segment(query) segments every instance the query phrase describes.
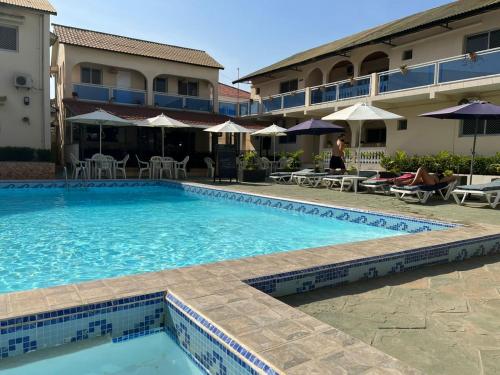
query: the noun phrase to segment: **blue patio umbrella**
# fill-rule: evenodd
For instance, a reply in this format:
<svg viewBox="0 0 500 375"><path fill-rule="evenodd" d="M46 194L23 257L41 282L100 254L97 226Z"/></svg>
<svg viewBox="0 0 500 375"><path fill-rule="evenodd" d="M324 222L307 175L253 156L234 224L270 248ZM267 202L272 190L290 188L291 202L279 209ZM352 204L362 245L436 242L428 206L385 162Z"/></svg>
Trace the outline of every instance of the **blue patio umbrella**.
<svg viewBox="0 0 500 375"><path fill-rule="evenodd" d="M473 169L474 160L476 152L476 143L480 120L484 121L492 119L500 119L500 106L484 101L471 101L471 102L464 104L447 108L441 110L425 113L418 116L444 119L457 119L465 120L470 119L475 120L475 126L472 150L471 149L470 177L469 183L472 183Z"/></svg>
<svg viewBox="0 0 500 375"><path fill-rule="evenodd" d="M345 131L344 127L339 125L333 124L329 122L321 120L314 119L310 119L294 126L288 129L286 133L298 135L321 135L333 133L340 133Z"/></svg>

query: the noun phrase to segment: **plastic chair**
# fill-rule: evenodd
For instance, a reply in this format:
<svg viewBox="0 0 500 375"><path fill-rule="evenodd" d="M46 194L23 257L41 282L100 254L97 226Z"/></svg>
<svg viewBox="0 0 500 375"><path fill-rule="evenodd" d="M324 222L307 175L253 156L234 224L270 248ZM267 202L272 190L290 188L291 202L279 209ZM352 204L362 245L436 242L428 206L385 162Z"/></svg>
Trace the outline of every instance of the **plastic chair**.
<svg viewBox="0 0 500 375"><path fill-rule="evenodd" d="M213 178L214 177L215 169L215 163L210 157L206 157L205 156L204 161L207 167L207 177Z"/></svg>
<svg viewBox="0 0 500 375"><path fill-rule="evenodd" d="M97 157L96 158L97 162L96 164L97 178L100 179L102 178L103 174L106 175L111 179L114 177L113 169L113 165L115 161L111 156L102 155Z"/></svg>
<svg viewBox="0 0 500 375"><path fill-rule="evenodd" d="M73 173L73 179L77 179L81 172L83 178L85 178L88 176L87 172L86 163L83 161L78 160L73 154L70 154L70 159L72 167Z"/></svg>
<svg viewBox="0 0 500 375"><path fill-rule="evenodd" d="M124 180L125 179L127 178L126 173L126 165L129 159L129 154L128 154L120 161L116 162L115 168L115 173L116 175L118 171L119 172L123 175Z"/></svg>
<svg viewBox="0 0 500 375"><path fill-rule="evenodd" d="M147 172L150 179L151 179L151 171L150 164L147 162L145 162L140 160L137 154L136 153L136 157L138 164L139 170L139 174L138 178L140 179L142 178L142 174L143 172Z"/></svg>
<svg viewBox="0 0 500 375"><path fill-rule="evenodd" d="M179 172L181 172L184 174L184 178L187 178L187 164L189 160L189 156L187 156L180 162L175 162L175 177L178 178L179 176Z"/></svg>
<svg viewBox="0 0 500 375"><path fill-rule="evenodd" d="M175 161L173 158L169 157L164 157L162 158L161 159L161 166L159 172L159 178L161 179L164 171L169 174L169 178L172 178L173 174L173 168Z"/></svg>

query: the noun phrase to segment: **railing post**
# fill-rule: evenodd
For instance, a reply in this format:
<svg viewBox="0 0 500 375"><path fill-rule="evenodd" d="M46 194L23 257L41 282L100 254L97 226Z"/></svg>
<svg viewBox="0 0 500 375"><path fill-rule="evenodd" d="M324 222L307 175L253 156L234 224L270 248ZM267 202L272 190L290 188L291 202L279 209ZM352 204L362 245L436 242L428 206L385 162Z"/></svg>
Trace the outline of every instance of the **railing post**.
<svg viewBox="0 0 500 375"><path fill-rule="evenodd" d="M306 108L310 106L311 104L311 89L310 87L306 87L305 90L305 101L304 105Z"/></svg>
<svg viewBox="0 0 500 375"><path fill-rule="evenodd" d="M335 101L338 101L339 100L340 92L339 94L340 89L340 85L338 84L336 84L336 88L335 93L336 93L335 97Z"/></svg>
<svg viewBox="0 0 500 375"><path fill-rule="evenodd" d="M280 98L281 105L280 109L284 109L284 95L281 95Z"/></svg>
<svg viewBox="0 0 500 375"><path fill-rule="evenodd" d="M435 85L439 83L439 66L440 66L439 62L437 62L435 63L434 76L434 83Z"/></svg>
<svg viewBox="0 0 500 375"><path fill-rule="evenodd" d="M372 73L371 75L369 89L369 96L372 97L378 95L378 77L377 73Z"/></svg>

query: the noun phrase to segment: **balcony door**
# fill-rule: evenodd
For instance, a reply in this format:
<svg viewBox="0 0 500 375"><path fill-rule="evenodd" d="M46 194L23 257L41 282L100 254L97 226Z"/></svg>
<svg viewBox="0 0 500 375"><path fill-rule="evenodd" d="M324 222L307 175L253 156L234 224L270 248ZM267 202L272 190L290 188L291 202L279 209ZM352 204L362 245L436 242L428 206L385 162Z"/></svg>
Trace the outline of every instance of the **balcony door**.
<svg viewBox="0 0 500 375"><path fill-rule="evenodd" d="M131 72L129 71L118 70L117 75L117 87L120 88L130 88L132 79L131 76Z"/></svg>

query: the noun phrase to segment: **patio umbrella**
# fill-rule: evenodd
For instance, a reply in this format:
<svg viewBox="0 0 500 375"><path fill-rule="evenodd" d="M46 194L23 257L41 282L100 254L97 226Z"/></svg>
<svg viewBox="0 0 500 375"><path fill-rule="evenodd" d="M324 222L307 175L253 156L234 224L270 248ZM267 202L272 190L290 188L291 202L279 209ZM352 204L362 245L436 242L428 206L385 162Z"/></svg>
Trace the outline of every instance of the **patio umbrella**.
<svg viewBox="0 0 500 375"><path fill-rule="evenodd" d="M203 131L214 133L230 133L234 135L236 133L250 133L253 131L233 122L230 120L227 121L221 124L204 129Z"/></svg>
<svg viewBox="0 0 500 375"><path fill-rule="evenodd" d="M345 131L343 126L333 124L329 122L315 119L311 119L293 126L285 131L290 134L303 135L321 135Z"/></svg>
<svg viewBox="0 0 500 375"><path fill-rule="evenodd" d="M134 123L111 114L101 109L97 109L99 110L92 112L67 118L66 120L70 122L80 123L86 125L94 125L99 126L99 153L102 153L102 126L121 126L134 125Z"/></svg>
<svg viewBox="0 0 500 375"><path fill-rule="evenodd" d="M496 119L500 119L500 106L482 101L474 101L461 105L455 106L432 112L425 113L420 115L419 116L443 119L471 119L475 120L475 126L473 142L473 146L471 152L470 174L469 179L469 183L472 183L473 171L473 166L475 155L476 143L479 124L480 120Z"/></svg>
<svg viewBox="0 0 500 375"><path fill-rule="evenodd" d="M276 137L286 136L288 134L284 133L288 130L286 129L278 126L274 124L272 124L272 125L265 128L257 131L251 134L253 136L269 136L273 138L273 154L275 157L276 151Z"/></svg>
<svg viewBox="0 0 500 375"><path fill-rule="evenodd" d="M403 119L404 117L364 103L356 103L356 104L326 116L321 119L333 121L337 120L350 121L358 121L359 125L358 132L359 130L357 153L357 169L359 175L360 163L360 159L361 133L363 121L370 120L382 120Z"/></svg>
<svg viewBox="0 0 500 375"><path fill-rule="evenodd" d="M164 128L190 128L191 126L167 116L162 113L158 116L140 121L136 121L136 125L139 126L157 128L157 127L161 128L162 142L162 157L164 157Z"/></svg>

